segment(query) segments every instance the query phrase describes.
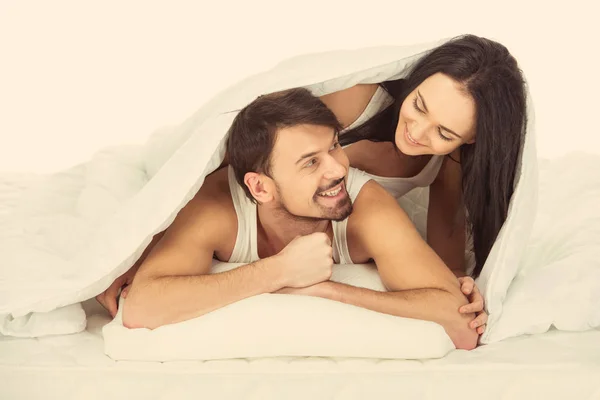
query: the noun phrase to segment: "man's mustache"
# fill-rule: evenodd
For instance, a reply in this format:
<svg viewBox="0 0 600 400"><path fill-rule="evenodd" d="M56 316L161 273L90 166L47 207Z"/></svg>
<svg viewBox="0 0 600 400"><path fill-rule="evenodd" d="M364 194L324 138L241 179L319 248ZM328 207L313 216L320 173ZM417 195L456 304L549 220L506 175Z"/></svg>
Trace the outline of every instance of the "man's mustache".
<svg viewBox="0 0 600 400"><path fill-rule="evenodd" d="M341 178L335 181L327 187L323 188L319 188L315 194L319 194L320 193L328 190L336 186L341 183L344 179L344 177Z"/></svg>

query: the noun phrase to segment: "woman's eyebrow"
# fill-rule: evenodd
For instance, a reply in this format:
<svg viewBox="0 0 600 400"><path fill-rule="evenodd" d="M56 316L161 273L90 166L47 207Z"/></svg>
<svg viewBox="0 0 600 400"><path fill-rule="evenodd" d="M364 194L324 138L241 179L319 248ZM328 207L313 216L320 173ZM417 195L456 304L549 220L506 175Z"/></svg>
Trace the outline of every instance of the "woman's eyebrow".
<svg viewBox="0 0 600 400"><path fill-rule="evenodd" d="M440 125L440 128L448 132L453 135L462 140L462 137L458 134L452 130L442 125ZM426 112L430 112L429 111L426 105L424 98L420 92L420 91L417 90L417 93L420 99L424 109Z"/></svg>

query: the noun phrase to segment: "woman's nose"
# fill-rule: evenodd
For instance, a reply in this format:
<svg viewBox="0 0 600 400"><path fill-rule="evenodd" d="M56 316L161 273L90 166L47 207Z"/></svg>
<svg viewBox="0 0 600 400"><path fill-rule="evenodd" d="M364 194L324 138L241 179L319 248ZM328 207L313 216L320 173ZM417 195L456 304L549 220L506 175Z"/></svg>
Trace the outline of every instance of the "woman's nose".
<svg viewBox="0 0 600 400"><path fill-rule="evenodd" d="M411 138L420 143L425 144L428 140L428 133L434 128L432 124L424 120L414 124L410 127L408 132Z"/></svg>

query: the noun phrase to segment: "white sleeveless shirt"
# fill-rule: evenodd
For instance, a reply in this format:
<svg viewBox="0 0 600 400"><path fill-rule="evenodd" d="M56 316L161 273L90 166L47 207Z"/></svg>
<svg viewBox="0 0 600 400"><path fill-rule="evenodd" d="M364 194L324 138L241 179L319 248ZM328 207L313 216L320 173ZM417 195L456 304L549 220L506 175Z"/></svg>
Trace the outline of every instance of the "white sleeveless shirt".
<svg viewBox="0 0 600 400"><path fill-rule="evenodd" d="M417 187L427 187L431 185L437 176L443 161L443 156L436 156L434 155L422 170L415 176L406 178L396 177L384 177L366 173L371 179L376 181L390 193L394 197L398 199ZM393 99L386 90L379 86L362 114L350 125L342 130L340 135L347 131L363 124L384 109L393 103ZM343 147L345 148L353 145L351 144Z"/></svg>
<svg viewBox="0 0 600 400"><path fill-rule="evenodd" d="M229 186L237 218L238 226L236 240L232 254L228 262L233 263L250 263L259 260L257 241L257 205L252 202L247 196L243 188L238 184L231 166L228 166L228 173ZM334 261L339 264L352 264L348 246L346 233L348 218L341 221L332 221L333 235L333 239L332 244ZM362 171L350 167L348 174L346 189L353 203L363 186L367 182L372 178Z"/></svg>

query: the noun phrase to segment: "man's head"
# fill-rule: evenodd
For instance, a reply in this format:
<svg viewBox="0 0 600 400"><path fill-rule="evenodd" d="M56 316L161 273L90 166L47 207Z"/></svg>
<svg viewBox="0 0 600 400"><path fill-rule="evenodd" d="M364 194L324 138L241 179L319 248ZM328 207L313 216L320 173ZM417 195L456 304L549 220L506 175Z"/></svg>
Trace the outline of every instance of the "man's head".
<svg viewBox="0 0 600 400"><path fill-rule="evenodd" d="M263 204L302 220L343 220L352 212L352 204L345 186L349 163L348 159L338 142L338 133L341 127L334 114L320 100L305 89L297 88L261 96L241 110L235 119L228 133L227 152L237 180L251 200Z"/></svg>

